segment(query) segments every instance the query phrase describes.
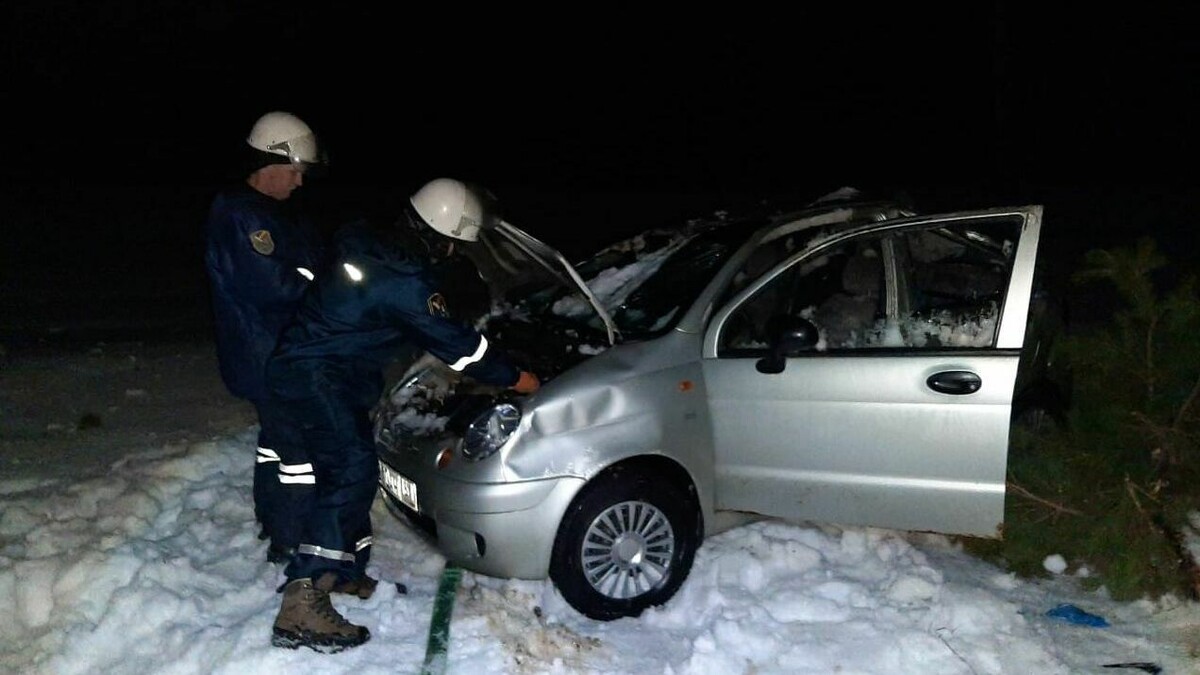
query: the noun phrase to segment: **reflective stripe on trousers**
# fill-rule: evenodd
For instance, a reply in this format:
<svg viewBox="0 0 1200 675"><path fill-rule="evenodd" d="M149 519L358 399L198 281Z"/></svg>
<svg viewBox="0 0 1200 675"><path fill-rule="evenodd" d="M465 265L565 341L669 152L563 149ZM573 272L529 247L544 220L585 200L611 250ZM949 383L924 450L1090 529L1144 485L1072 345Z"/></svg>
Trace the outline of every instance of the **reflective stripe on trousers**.
<svg viewBox="0 0 1200 675"><path fill-rule="evenodd" d="M287 484L298 484L315 485L316 477L312 463L308 463L289 465L281 462L278 471L278 478L280 483Z"/></svg>
<svg viewBox="0 0 1200 675"><path fill-rule="evenodd" d="M373 536L368 536L359 540L355 545L355 552L351 553L327 549L322 547L310 544L302 544L297 548L298 553L311 555L337 561L355 562L357 553L372 545L373 541Z"/></svg>

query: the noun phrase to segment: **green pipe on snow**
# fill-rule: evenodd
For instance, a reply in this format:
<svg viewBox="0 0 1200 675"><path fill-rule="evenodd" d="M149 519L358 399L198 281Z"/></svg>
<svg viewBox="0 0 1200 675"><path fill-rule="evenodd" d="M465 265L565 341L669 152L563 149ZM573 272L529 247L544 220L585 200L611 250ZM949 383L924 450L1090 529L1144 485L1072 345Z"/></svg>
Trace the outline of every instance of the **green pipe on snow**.
<svg viewBox="0 0 1200 675"><path fill-rule="evenodd" d="M439 675L445 672L447 664L447 652L449 644L449 629L458 586L462 575L462 570L447 561L442 574L436 594L428 637L425 657L421 675Z"/></svg>

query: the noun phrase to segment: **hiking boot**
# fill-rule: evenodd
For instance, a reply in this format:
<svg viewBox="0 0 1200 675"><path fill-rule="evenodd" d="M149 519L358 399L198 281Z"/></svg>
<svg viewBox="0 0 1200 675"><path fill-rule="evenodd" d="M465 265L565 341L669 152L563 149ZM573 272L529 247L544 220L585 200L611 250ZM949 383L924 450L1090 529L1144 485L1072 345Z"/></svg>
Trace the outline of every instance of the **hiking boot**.
<svg viewBox="0 0 1200 675"><path fill-rule="evenodd" d="M365 574L353 580L340 582L334 585L330 591L332 593L352 595L364 600L370 598L375 590L379 581Z"/></svg>
<svg viewBox="0 0 1200 675"><path fill-rule="evenodd" d="M294 649L304 646L323 653L334 653L365 643L370 637L369 630L365 627L352 624L339 614L330 601L329 592L336 580L336 576L327 572L314 583L312 579L306 578L292 580L285 586L281 606L273 624L272 646Z"/></svg>

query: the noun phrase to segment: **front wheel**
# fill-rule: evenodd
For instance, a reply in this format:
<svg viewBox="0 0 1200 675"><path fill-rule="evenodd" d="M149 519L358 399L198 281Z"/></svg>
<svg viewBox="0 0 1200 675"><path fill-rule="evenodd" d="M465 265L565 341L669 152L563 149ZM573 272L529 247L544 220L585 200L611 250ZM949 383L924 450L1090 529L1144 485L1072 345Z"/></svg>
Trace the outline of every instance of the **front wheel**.
<svg viewBox="0 0 1200 675"><path fill-rule="evenodd" d="M551 559L550 576L564 598L576 610L593 619L608 620L639 615L646 607L663 604L673 596L689 573L701 536L698 509L694 497L675 483L617 469L599 477L584 489L566 512L557 534Z"/></svg>

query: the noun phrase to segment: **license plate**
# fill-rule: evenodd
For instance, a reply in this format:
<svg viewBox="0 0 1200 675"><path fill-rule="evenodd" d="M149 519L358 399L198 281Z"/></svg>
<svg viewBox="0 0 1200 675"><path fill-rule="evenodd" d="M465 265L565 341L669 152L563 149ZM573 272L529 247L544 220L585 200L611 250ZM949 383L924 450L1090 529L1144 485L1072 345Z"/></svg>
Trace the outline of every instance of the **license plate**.
<svg viewBox="0 0 1200 675"><path fill-rule="evenodd" d="M385 490L411 509L419 512L419 504L417 496L417 487L415 483L392 469L381 461L380 466L380 481Z"/></svg>

